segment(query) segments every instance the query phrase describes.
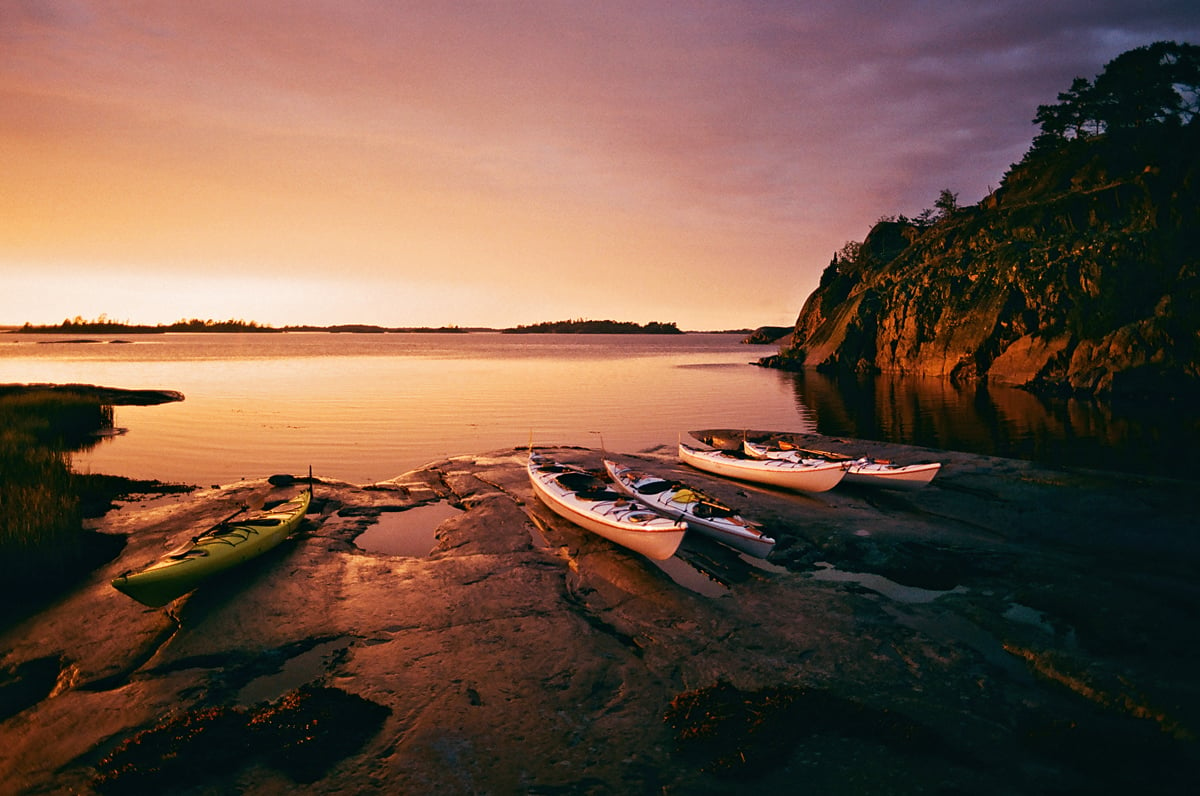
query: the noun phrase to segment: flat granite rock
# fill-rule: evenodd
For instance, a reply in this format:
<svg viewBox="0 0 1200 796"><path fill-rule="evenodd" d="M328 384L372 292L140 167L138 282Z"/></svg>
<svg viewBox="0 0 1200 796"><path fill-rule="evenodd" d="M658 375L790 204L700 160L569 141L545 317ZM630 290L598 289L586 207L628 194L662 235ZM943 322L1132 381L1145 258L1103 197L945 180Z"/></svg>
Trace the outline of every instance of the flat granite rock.
<svg viewBox="0 0 1200 796"><path fill-rule="evenodd" d="M563 461L597 469L604 455L694 483L762 524L779 544L764 562L690 535L669 562L655 563L565 522L532 495L522 448L447 459L372 486L317 480L311 511L297 534L274 550L161 609L143 607L108 586L119 572L149 563L239 506L285 499L305 482L261 481L125 503L102 519L101 531L129 536L124 553L62 599L0 634L0 783L15 793L255 792L538 793L794 793L896 793L1161 792L1190 783L1200 761L1197 615L1200 527L1193 484L858 441L786 435L813 448L944 463L930 487L905 493L846 486L812 496L720 479L680 465L672 449L617 456L579 448L547 449ZM463 510L439 521L427 555L389 555L358 547L359 536L377 525L445 502ZM745 432L693 431L711 444L733 447Z"/></svg>

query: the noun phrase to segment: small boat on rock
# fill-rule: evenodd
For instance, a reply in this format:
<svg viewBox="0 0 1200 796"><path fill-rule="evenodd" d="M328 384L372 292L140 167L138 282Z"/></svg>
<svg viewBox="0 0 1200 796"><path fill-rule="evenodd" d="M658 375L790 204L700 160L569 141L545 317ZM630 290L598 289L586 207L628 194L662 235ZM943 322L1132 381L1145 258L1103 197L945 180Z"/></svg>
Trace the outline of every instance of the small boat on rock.
<svg viewBox="0 0 1200 796"><path fill-rule="evenodd" d="M710 450L698 449L680 441L679 446L680 459L685 463L702 470L731 478L806 492L822 492L830 490L840 482L845 474L842 464L823 460L763 459L748 458L740 453L716 449Z"/></svg>
<svg viewBox="0 0 1200 796"><path fill-rule="evenodd" d="M676 553L688 527L685 522L664 517L642 502L613 490L611 484L598 476L581 469L558 463L539 454L530 454L527 468L535 494L556 514L617 544L656 560L666 560Z"/></svg>
<svg viewBox="0 0 1200 796"><path fill-rule="evenodd" d="M260 555L277 546L299 526L309 507L312 495L311 487L284 503L246 519L234 521L239 512L196 537L182 547L141 570L124 573L111 581L113 587L147 606L160 607L196 588L207 578Z"/></svg>
<svg viewBox="0 0 1200 796"><path fill-rule="evenodd" d="M809 460L818 459L841 463L846 470L844 482L848 483L902 490L918 489L928 485L940 470L941 464L936 462L901 465L890 461L863 457L856 458L841 454L797 448L783 448L743 441L744 452L751 457L766 460Z"/></svg>
<svg viewBox="0 0 1200 796"><path fill-rule="evenodd" d="M775 540L761 532L759 525L738 515L735 511L704 492L679 481L665 479L605 459L604 466L617 489L641 500L664 516L684 521L691 528L729 546L759 558L766 558L775 545Z"/></svg>

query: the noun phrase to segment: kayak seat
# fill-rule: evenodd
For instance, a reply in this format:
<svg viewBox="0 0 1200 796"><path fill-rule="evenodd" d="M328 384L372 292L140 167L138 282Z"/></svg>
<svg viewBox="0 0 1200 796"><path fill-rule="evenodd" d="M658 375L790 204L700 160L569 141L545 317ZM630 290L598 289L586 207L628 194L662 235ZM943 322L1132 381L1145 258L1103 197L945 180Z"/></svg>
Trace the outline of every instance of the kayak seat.
<svg viewBox="0 0 1200 796"><path fill-rule="evenodd" d="M671 488L672 483L664 480L658 480L636 488L636 491L641 494L650 495L659 494Z"/></svg>
<svg viewBox="0 0 1200 796"><path fill-rule="evenodd" d="M705 502L700 502L692 512L698 517L705 518L717 518L730 517L734 514L733 510L727 507Z"/></svg>
<svg viewBox="0 0 1200 796"><path fill-rule="evenodd" d="M555 479L560 485L567 489L574 491L592 490L604 488L602 483L599 479L592 475L587 473L575 471L567 471L560 475Z"/></svg>
<svg viewBox="0 0 1200 796"><path fill-rule="evenodd" d="M603 501L615 502L624 499L624 496L614 491L605 489L598 489L594 490L579 490L575 492L576 496L582 500L602 502Z"/></svg>

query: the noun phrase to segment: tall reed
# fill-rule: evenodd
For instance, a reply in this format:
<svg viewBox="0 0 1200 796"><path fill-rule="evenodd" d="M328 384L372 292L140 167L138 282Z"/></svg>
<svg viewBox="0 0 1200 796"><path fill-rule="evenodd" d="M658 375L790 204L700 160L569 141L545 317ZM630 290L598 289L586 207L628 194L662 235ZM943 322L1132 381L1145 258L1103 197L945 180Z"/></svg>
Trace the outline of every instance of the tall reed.
<svg viewBox="0 0 1200 796"><path fill-rule="evenodd" d="M95 400L79 394L43 391L28 391L0 396L0 578L10 585L60 577L74 570L86 552L82 546L82 521L75 481L71 468L70 451L88 445L97 432L112 425L113 407L99 405Z"/></svg>

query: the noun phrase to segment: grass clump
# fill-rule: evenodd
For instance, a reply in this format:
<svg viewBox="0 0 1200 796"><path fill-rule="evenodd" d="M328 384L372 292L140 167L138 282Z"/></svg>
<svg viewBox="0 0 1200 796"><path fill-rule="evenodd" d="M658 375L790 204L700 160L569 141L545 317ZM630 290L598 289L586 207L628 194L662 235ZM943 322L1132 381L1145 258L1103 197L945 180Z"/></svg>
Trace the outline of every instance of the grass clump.
<svg viewBox="0 0 1200 796"><path fill-rule="evenodd" d="M0 582L17 594L29 589L42 591L58 587L95 561L97 540L83 530L77 480L71 469L70 453L91 444L98 432L113 425L113 409L87 396L59 391L31 390L0 395Z"/></svg>

